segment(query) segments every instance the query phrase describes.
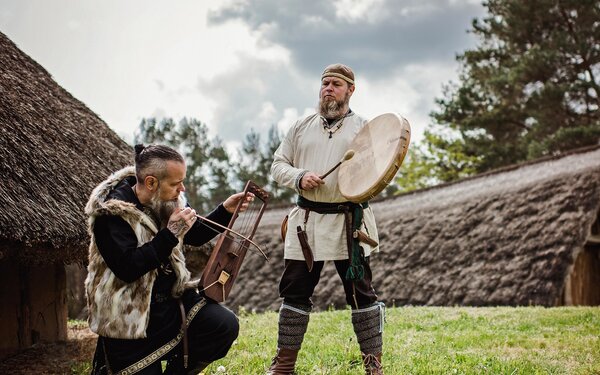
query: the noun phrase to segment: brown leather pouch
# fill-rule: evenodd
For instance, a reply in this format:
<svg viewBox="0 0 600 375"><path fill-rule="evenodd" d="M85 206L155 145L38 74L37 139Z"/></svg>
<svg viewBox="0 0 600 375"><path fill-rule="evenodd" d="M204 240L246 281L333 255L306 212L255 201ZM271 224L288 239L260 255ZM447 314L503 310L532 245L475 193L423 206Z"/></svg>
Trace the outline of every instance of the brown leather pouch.
<svg viewBox="0 0 600 375"><path fill-rule="evenodd" d="M355 230L353 233L353 237L357 239L358 239L358 241L369 245L372 247L377 247L378 245L377 241L374 240L367 235L367 234L360 230Z"/></svg>

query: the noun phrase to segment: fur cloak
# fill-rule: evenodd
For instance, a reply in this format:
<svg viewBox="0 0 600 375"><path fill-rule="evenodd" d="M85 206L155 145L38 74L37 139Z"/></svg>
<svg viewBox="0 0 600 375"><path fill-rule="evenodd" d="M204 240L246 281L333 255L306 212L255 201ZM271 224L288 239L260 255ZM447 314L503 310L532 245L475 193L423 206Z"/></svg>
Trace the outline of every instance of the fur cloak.
<svg viewBox="0 0 600 375"><path fill-rule="evenodd" d="M85 281L86 294L89 311L88 323L91 330L101 336L122 339L137 339L146 337L146 329L148 325L152 289L158 270L152 270L129 284L117 278L104 261L97 247L93 231L96 218L103 215L120 216L131 226L137 238L138 246L145 244L155 236L159 229L151 217L138 209L131 203L113 199L106 201L108 195L123 179L135 175L135 167L126 167L112 175L94 189L84 211L88 217L88 230L90 235L88 275ZM190 274L185 265L185 259L182 251L183 237L180 237L178 245L173 249L169 259L178 278L172 289L172 297L179 298L183 292L185 285L190 279ZM180 197L180 207L185 205L184 199Z"/></svg>

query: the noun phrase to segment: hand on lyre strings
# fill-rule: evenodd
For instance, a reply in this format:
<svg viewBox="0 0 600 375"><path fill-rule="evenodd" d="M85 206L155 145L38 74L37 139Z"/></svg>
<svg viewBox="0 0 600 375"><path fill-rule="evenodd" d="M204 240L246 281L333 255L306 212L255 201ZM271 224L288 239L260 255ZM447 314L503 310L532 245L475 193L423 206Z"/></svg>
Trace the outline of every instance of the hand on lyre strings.
<svg viewBox="0 0 600 375"><path fill-rule="evenodd" d="M311 190L316 188L325 183L316 173L310 172L306 172L308 173L305 173L300 182L300 188L303 190Z"/></svg>
<svg viewBox="0 0 600 375"><path fill-rule="evenodd" d="M230 213L234 213L235 210L240 201L243 200L239 210L240 213L246 210L254 199L254 194L248 192L246 196L243 191L232 195L225 200L223 204L224 208Z"/></svg>
<svg viewBox="0 0 600 375"><path fill-rule="evenodd" d="M169 218L167 225L167 229L171 231L174 235L178 237L186 234L187 232L192 226L197 219L195 210L189 207L179 209L175 209Z"/></svg>

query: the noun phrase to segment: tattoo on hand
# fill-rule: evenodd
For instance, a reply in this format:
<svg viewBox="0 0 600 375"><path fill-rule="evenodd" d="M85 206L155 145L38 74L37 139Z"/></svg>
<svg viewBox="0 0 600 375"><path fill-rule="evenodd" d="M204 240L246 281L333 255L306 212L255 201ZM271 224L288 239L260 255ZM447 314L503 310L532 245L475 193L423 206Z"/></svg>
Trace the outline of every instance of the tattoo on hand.
<svg viewBox="0 0 600 375"><path fill-rule="evenodd" d="M180 219L180 220L168 223L167 228L176 236L178 236L185 231L188 227L184 219Z"/></svg>

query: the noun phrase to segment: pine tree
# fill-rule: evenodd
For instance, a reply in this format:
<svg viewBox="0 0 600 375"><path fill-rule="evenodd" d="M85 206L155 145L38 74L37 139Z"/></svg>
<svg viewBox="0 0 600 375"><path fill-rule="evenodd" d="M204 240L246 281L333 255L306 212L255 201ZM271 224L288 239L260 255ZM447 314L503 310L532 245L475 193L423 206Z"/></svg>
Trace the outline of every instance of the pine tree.
<svg viewBox="0 0 600 375"><path fill-rule="evenodd" d="M226 198L235 193L235 189L233 189L233 185L230 181L232 176L232 163L229 155L222 141L219 137L215 137L212 142L212 147L210 151L208 164L210 172L209 190L209 194L213 203L223 202Z"/></svg>
<svg viewBox="0 0 600 375"><path fill-rule="evenodd" d="M282 136L276 124L273 124L269 130L268 135L265 152L261 161L262 168L260 173L266 173L268 177L268 189L271 196L270 200L273 203L290 203L294 199L296 195L295 191L285 187L280 186L277 182L270 178L270 169L273 162L273 157L282 140Z"/></svg>
<svg viewBox="0 0 600 375"><path fill-rule="evenodd" d="M474 21L472 32L480 38L479 46L458 56L462 69L459 84L451 84L446 87L444 98L436 100L440 110L431 114L437 125L430 130L431 136L429 146L449 161L455 152L462 155L472 163L474 173L583 146L597 144L600 139L600 3L596 0L489 0L485 5L490 13L484 19ZM461 176L454 165L447 163L446 167L456 170L444 176L436 176L441 180ZM458 139L447 139L448 127L458 134ZM444 149L451 143L453 149Z"/></svg>

